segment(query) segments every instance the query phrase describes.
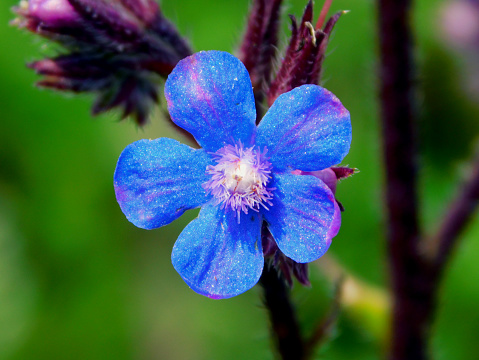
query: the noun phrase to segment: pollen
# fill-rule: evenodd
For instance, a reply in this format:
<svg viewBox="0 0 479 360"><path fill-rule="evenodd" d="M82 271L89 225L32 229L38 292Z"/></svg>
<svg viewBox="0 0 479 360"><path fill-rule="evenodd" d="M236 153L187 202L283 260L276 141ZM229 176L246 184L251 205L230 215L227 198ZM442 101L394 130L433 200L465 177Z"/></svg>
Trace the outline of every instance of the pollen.
<svg viewBox="0 0 479 360"><path fill-rule="evenodd" d="M271 164L266 156L267 148L262 153L259 148L251 147L245 149L241 143L238 145L228 145L213 153L213 157L216 161L216 165L211 165L207 167L206 171L211 177L209 181L203 184L206 191L214 196L217 204L221 204L221 208L234 210L239 222L241 212L248 213L249 209L258 212L261 207L268 209L267 205L272 206L271 200L273 196L272 192L274 189L267 186L271 179Z"/></svg>

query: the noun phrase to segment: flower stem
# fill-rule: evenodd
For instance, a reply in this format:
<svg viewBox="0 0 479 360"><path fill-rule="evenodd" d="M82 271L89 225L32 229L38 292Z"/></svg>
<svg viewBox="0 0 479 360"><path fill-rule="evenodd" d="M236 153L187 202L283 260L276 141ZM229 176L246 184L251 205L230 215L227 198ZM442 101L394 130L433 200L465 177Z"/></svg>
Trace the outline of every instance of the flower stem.
<svg viewBox="0 0 479 360"><path fill-rule="evenodd" d="M381 64L380 68L382 121L386 171L386 202L388 213L388 244L394 300L392 319L392 339L390 359L422 360L427 358L426 348L427 338L427 330L432 310L426 307L432 303L432 285L428 283L429 272L419 252L420 231L418 222L416 169L415 116L413 89L412 35L409 23L411 0L379 0L379 31Z"/></svg>
<svg viewBox="0 0 479 360"><path fill-rule="evenodd" d="M430 325L434 314L438 289L442 274L462 232L479 204L479 157L477 157L471 173L455 200L451 203L438 231L425 245L421 237L418 221L416 176L415 120L413 85L412 37L409 21L411 0L379 0L379 27L381 62L381 97L384 147L386 168L386 198L388 213L388 244L394 300L392 319L392 341L389 359L423 360L428 358L427 345Z"/></svg>
<svg viewBox="0 0 479 360"><path fill-rule="evenodd" d="M447 208L448 209L443 219L439 222L441 225L439 229L429 242L427 252L430 257L432 264L438 276L442 274L444 268L448 261L450 256L453 251L462 232L468 223L476 209L479 203L479 153L475 159L470 174L464 183L460 185L460 190L455 198Z"/></svg>
<svg viewBox="0 0 479 360"><path fill-rule="evenodd" d="M291 302L290 297L289 290L277 270L266 261L263 272L259 283L262 287L264 292L264 303L268 310L271 323L271 329L277 349L282 360L301 360L305 358L304 345L301 334L295 311Z"/></svg>

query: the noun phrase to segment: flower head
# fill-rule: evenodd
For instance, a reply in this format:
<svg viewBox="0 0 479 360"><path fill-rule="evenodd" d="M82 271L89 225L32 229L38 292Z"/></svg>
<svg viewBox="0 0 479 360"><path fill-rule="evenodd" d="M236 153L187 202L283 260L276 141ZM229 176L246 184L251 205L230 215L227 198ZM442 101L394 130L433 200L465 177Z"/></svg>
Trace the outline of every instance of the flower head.
<svg viewBox="0 0 479 360"><path fill-rule="evenodd" d="M317 85L304 85L278 97L257 127L255 123L256 115L252 85L247 71L240 61L230 54L216 51L209 51L195 54L180 61L167 80L164 90L172 120L195 137L203 149L193 149L172 139L140 140L128 146L119 158L114 178L117 199L124 214L135 225L148 230L168 224L189 209L202 207L198 217L187 225L175 243L172 254L173 265L188 285L197 292L212 298L226 298L240 294L255 285L261 275L264 263L261 234L261 228L264 221L277 246L283 254L298 263L306 263L321 257L329 247L340 226L340 209L330 188L319 178L309 175L297 175L292 171L299 170L306 172L322 170L341 162L349 150L351 138L351 126L349 113L332 93Z"/></svg>

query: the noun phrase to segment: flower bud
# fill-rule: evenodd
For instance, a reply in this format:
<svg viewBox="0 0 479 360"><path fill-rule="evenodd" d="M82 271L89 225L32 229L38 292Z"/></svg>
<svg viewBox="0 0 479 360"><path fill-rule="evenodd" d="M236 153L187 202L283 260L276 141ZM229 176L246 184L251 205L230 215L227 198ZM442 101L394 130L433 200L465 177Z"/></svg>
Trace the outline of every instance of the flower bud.
<svg viewBox="0 0 479 360"><path fill-rule="evenodd" d="M313 19L313 4L310 0L304 11L299 27L294 16L290 16L292 23L292 35L287 48L279 70L268 91L268 104L271 106L279 95L289 91L296 87L306 84L319 84L320 75L328 41L331 33L335 24L339 18L344 12L340 12L331 17L321 30L322 21L319 21L316 28L312 25ZM331 2L327 2L321 14L326 12Z"/></svg>
<svg viewBox="0 0 479 360"><path fill-rule="evenodd" d="M123 109L123 118L132 114L139 125L144 125L153 104L158 101L158 88L162 77L166 77L172 70L177 62L191 53L189 46L176 29L162 14L156 2L152 0L31 0L23 1L14 10L20 17L14 23L62 45L67 51L67 54L30 63L29 67L45 77L37 83L40 86L66 91L95 93L97 97L92 109L94 115L118 107Z"/></svg>
<svg viewBox="0 0 479 360"><path fill-rule="evenodd" d="M352 175L358 171L357 169L346 167L332 167L322 170L309 172L298 170L294 170L292 173L296 175L311 175L323 181L331 190L335 195L336 191L337 182Z"/></svg>
<svg viewBox="0 0 479 360"><path fill-rule="evenodd" d="M241 44L239 49L238 56L245 66L249 73L253 87L258 110L265 96L271 81L272 71L276 53L278 38L282 0L255 0L252 5L246 30ZM260 111L258 111L258 121L261 117Z"/></svg>
<svg viewBox="0 0 479 360"><path fill-rule="evenodd" d="M59 28L66 25L78 23L80 19L78 15L68 1L69 0L30 0L28 3L28 9L25 15L29 18L48 28Z"/></svg>

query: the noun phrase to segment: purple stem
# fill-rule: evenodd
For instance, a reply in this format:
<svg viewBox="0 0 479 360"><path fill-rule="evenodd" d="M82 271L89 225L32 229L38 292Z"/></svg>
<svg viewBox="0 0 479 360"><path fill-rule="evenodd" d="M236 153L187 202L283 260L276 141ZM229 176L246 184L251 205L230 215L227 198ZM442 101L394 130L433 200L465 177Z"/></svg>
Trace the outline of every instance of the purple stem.
<svg viewBox="0 0 479 360"><path fill-rule="evenodd" d="M462 232L468 223L477 208L479 201L479 155L477 155L472 167L471 172L468 179L460 186L460 190L457 196L448 207L448 209L442 221L439 222L441 226L436 234L432 238L430 244L432 247L432 265L439 277L442 273L449 259Z"/></svg>
<svg viewBox="0 0 479 360"><path fill-rule="evenodd" d="M411 0L379 0L379 28L381 63L381 99L386 175L386 202L388 213L388 247L391 270L392 289L394 296L394 305L392 317L392 341L389 359L394 360L423 360L428 358L427 343L431 321L433 317L436 305L437 292L443 271L463 230L469 221L479 202L479 156L477 157L469 178L462 187L456 199L451 203L438 231L431 239L425 253L420 244L421 236L418 221L416 172L415 118L413 88L412 37L409 22Z"/></svg>
<svg viewBox="0 0 479 360"><path fill-rule="evenodd" d="M271 330L275 343L277 349L282 360L303 360L305 357L304 344L301 334L295 311L291 303L289 291L284 279L280 275L277 270L266 261L264 267L263 273L260 279L259 283L262 287L264 292L264 303L269 312L271 324Z"/></svg>
<svg viewBox="0 0 479 360"><path fill-rule="evenodd" d="M388 231L387 235L391 272L392 289L394 296L392 320L392 339L390 360L419 360L426 359L427 330L431 313L432 287L429 282L429 272L419 253L420 231L418 221L416 168L415 111L413 103L413 83L412 36L409 24L411 0L379 0L380 69L380 92L382 113L384 158L386 169L386 202L388 214Z"/></svg>

